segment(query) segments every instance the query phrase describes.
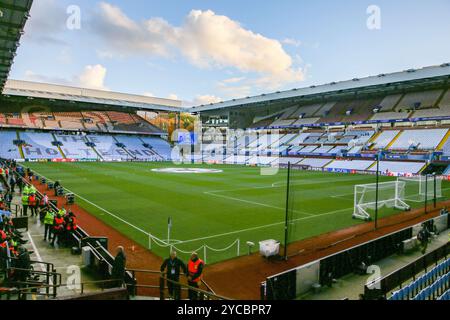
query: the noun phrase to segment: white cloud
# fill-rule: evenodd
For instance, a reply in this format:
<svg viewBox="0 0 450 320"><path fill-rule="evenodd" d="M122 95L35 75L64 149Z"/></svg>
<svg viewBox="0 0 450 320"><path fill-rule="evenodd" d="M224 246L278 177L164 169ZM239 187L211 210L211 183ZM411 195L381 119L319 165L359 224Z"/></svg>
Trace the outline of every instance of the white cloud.
<svg viewBox="0 0 450 320"><path fill-rule="evenodd" d="M172 93L168 95L167 99L174 100L179 100L178 96L176 94Z"/></svg>
<svg viewBox="0 0 450 320"><path fill-rule="evenodd" d="M74 86L91 89L104 90L110 90L104 85L107 69L100 65L93 65L95 66L88 65L84 69L79 75L72 76L70 79L66 78L56 77L47 76L38 74L28 69L25 73L25 80L30 81L70 86Z"/></svg>
<svg viewBox="0 0 450 320"><path fill-rule="evenodd" d="M78 82L81 87L86 88L102 90L107 90L104 84L105 79L107 71L107 69L101 65L90 65L86 66L82 73L78 77Z"/></svg>
<svg viewBox="0 0 450 320"><path fill-rule="evenodd" d="M223 101L221 98L214 95L210 95L206 94L208 95L197 95L194 100L193 103L193 105L204 105L213 103L217 103Z"/></svg>
<svg viewBox="0 0 450 320"><path fill-rule="evenodd" d="M212 11L192 10L180 26L174 26L161 18L152 18L142 21L135 21L130 18L116 6L103 2L99 6L96 18L92 21L92 30L103 40L105 45L113 48L115 52L127 55L155 55L168 58L180 54L187 58L192 64L202 68L233 68L245 73L254 73L260 78L258 85L274 88L290 83L304 81L304 76L302 68L295 68L293 58L284 50L281 41L268 38L260 34L244 28L239 22L233 20L226 16L217 14Z"/></svg>
<svg viewBox="0 0 450 320"><path fill-rule="evenodd" d="M149 92L144 92L143 95L149 97L155 97L155 95L153 93Z"/></svg>
<svg viewBox="0 0 450 320"><path fill-rule="evenodd" d="M222 81L222 83L228 84L237 83L242 81L246 78L244 77L235 77L233 78L229 78Z"/></svg>
<svg viewBox="0 0 450 320"><path fill-rule="evenodd" d="M286 38L281 42L284 44L290 45L296 47L300 47L302 44L303 43L299 40L294 39L290 38Z"/></svg>

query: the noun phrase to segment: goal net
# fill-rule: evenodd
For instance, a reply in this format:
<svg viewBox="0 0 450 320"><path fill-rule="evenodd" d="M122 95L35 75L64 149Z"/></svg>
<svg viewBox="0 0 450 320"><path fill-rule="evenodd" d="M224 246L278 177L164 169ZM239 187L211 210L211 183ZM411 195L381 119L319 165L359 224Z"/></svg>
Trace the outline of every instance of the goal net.
<svg viewBox="0 0 450 320"><path fill-rule="evenodd" d="M393 208L401 210L409 210L410 206L405 201L405 192L406 182L402 181L394 181L390 182L378 183L378 208ZM369 210L376 210L377 198L376 192L377 188L377 184L373 184L355 185L354 198L354 210L353 217L370 221L371 217Z"/></svg>
<svg viewBox="0 0 450 320"><path fill-rule="evenodd" d="M418 176L413 177L399 177L398 181L405 183L405 200L413 202L423 202L425 199L426 194L428 200L433 200L436 196L436 198L442 198L442 178L437 176L436 178L432 177Z"/></svg>

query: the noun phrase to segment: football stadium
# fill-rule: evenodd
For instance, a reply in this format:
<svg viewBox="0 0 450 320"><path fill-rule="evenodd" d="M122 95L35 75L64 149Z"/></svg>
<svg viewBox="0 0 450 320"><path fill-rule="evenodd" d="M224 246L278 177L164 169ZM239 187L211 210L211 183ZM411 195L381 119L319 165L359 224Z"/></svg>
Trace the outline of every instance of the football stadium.
<svg viewBox="0 0 450 320"><path fill-rule="evenodd" d="M34 75L18 80L11 76L12 67L22 68L15 56L22 54L20 44L32 40L39 3L31 0L1 0L0 5L0 170L1 300L251 300L270 303L279 300L450 300L449 218L450 194L450 62L349 79L332 76L333 82L280 90L202 103L185 104L178 97L158 98L149 94L134 94L62 80L40 79ZM119 6L100 3L101 9L119 15ZM130 19L124 22L132 31L136 25ZM148 29L158 29L154 21L148 21ZM111 63L119 65L127 58L119 57Z"/></svg>

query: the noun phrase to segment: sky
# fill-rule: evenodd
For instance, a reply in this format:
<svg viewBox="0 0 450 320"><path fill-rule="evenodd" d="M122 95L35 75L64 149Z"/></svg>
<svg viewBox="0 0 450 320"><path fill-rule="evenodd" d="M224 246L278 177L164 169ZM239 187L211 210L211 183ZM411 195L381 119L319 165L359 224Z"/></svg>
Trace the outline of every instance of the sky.
<svg viewBox="0 0 450 320"><path fill-rule="evenodd" d="M182 100L185 106L199 105L284 90L340 81L450 62L450 0L371 0L315 0L127 0L35 0L9 78L76 86Z"/></svg>

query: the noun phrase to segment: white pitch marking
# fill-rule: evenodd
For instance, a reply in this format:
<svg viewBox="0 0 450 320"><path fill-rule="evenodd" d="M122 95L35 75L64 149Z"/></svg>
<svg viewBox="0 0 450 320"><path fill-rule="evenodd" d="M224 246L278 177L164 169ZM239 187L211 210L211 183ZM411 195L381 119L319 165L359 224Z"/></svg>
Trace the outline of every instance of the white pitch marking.
<svg viewBox="0 0 450 320"><path fill-rule="evenodd" d="M197 241L211 239L234 234L261 229L262 229L274 226L279 225L285 224L285 220L281 222L273 223L274 224L269 224L261 226L244 229L216 235L193 239L180 242L179 244L183 244ZM291 223L306 220L317 218L323 216L325 216L335 214L341 212L353 210L353 207L349 208L343 209L327 212L322 214L314 215L307 217L300 218L292 220Z"/></svg>
<svg viewBox="0 0 450 320"><path fill-rule="evenodd" d="M256 205L266 207L284 211L287 209L285 208L279 207L261 203L253 201L237 198L226 196L214 193L214 191L210 192L204 192L204 194L210 195L212 196L219 197L231 200L238 201L242 202ZM298 213L303 214L310 216L314 216L315 215L310 213L294 210L293 211Z"/></svg>
<svg viewBox="0 0 450 320"><path fill-rule="evenodd" d="M105 209L94 203L74 192L66 188L64 189L81 199L95 207L109 215L124 223L133 228L143 233L148 236L150 236L155 239L161 242L165 245L169 245L160 239L150 234L144 230L132 224L118 216ZM39 176L43 177L45 176L41 174L35 170L34 170Z"/></svg>

